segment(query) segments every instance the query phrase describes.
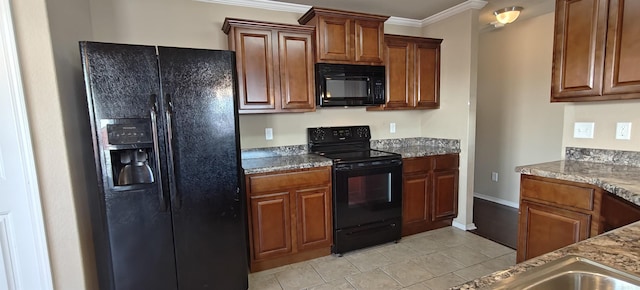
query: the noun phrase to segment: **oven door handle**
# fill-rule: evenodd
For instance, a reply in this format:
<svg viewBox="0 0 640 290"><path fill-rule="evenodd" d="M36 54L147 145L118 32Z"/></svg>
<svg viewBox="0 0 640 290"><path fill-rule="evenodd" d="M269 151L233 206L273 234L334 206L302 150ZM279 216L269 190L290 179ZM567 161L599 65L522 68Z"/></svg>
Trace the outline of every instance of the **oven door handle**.
<svg viewBox="0 0 640 290"><path fill-rule="evenodd" d="M355 163L339 164L335 166L335 171L346 171L360 169L369 169L386 168L400 166L402 165L402 160L393 160L389 161L377 161L371 162Z"/></svg>

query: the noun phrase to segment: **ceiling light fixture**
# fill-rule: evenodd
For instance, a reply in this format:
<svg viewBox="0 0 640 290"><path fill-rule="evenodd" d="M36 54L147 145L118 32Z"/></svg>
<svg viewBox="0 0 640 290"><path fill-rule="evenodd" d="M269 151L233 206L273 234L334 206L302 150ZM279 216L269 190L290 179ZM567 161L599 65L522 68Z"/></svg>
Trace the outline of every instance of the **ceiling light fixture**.
<svg viewBox="0 0 640 290"><path fill-rule="evenodd" d="M502 25L511 23L515 21L518 17L523 9L523 7L517 6L511 6L513 7L508 7L504 8L494 11L494 15L495 15L498 23L502 24Z"/></svg>

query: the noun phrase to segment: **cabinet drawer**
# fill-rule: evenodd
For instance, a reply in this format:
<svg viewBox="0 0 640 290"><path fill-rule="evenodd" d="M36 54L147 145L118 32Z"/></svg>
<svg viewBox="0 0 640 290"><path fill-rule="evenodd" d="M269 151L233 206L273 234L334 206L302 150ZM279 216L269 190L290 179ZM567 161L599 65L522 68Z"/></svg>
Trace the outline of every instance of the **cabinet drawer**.
<svg viewBox="0 0 640 290"><path fill-rule="evenodd" d="M414 158L404 159L403 162L403 173L407 174L410 173L422 172L425 173L431 170L431 157L417 157L419 158Z"/></svg>
<svg viewBox="0 0 640 290"><path fill-rule="evenodd" d="M594 210L594 201L595 189L593 188L575 185L568 182L554 182L544 179L540 179L524 175L521 177L521 198L537 200L586 210Z"/></svg>
<svg viewBox="0 0 640 290"><path fill-rule="evenodd" d="M273 174L249 176L247 184L248 190L252 196L259 195L264 193L275 192L281 190L288 190L293 188L306 187L317 185L325 186L330 183L330 169L326 167L325 168L306 171L302 171L286 172Z"/></svg>
<svg viewBox="0 0 640 290"><path fill-rule="evenodd" d="M459 156L456 154L452 154L448 155L443 155L435 156L434 169L434 170L451 169L458 169L459 165Z"/></svg>

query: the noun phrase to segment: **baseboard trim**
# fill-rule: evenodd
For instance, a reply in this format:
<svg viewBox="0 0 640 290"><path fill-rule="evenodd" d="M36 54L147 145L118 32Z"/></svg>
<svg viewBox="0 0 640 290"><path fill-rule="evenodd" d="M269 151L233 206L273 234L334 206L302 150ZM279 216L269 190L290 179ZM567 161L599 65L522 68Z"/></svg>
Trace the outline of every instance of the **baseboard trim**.
<svg viewBox="0 0 640 290"><path fill-rule="evenodd" d="M518 209L519 208L519 204L517 203L502 199L491 196L485 195L480 193L474 192L474 197L493 202L503 205Z"/></svg>
<svg viewBox="0 0 640 290"><path fill-rule="evenodd" d="M477 229L477 228L474 223L466 224L466 225L462 223L456 222L455 219L452 223L452 225L453 227L467 231L469 230L473 230Z"/></svg>

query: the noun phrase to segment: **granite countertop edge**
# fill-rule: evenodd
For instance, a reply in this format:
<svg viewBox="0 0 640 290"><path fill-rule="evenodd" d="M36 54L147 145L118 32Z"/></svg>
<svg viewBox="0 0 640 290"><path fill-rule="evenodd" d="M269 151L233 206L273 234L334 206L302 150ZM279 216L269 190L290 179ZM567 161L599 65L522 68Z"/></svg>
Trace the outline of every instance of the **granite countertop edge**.
<svg viewBox="0 0 640 290"><path fill-rule="evenodd" d="M639 174L633 176L640 176L640 167L599 163L587 161L574 161L560 160L545 163L521 166L516 167L515 171L524 174L589 184L597 186L613 194L637 205L640 206L640 181L632 179L633 177L616 174L616 172L628 172L630 169ZM562 169L570 165L573 169L578 168L572 172L566 172ZM574 172L581 169L585 172Z"/></svg>

